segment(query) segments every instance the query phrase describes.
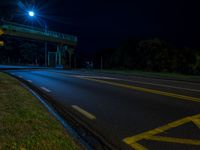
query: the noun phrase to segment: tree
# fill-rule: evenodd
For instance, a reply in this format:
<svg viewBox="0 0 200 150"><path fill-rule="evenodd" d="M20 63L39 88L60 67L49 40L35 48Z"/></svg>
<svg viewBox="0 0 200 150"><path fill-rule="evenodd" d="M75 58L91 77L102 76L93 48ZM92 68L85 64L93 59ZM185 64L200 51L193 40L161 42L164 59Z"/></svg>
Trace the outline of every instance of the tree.
<svg viewBox="0 0 200 150"><path fill-rule="evenodd" d="M134 39L130 39L122 43L122 44L119 48L113 49L106 48L97 53L99 62L100 65L101 56L103 60L103 64L104 68L125 69L130 69L147 71L166 72L174 72L188 74L200 73L200 50L195 50L187 47L183 48L175 48L165 41L155 38L153 39L143 40Z"/></svg>
<svg viewBox="0 0 200 150"><path fill-rule="evenodd" d="M199 76L200 72L200 49L196 49L195 54L195 62L193 66L193 68L194 74L198 74Z"/></svg>
<svg viewBox="0 0 200 150"><path fill-rule="evenodd" d="M151 39L149 40L145 40L140 42L138 48L138 54L140 61L138 61L140 68L140 69L144 69L150 71L166 71L168 70L169 58L169 49L167 43L158 39Z"/></svg>
<svg viewBox="0 0 200 150"><path fill-rule="evenodd" d="M27 42L20 45L20 53L22 62L26 64L26 63L31 64L36 64L36 60L37 61L39 56L38 55L38 46L37 48L36 44Z"/></svg>

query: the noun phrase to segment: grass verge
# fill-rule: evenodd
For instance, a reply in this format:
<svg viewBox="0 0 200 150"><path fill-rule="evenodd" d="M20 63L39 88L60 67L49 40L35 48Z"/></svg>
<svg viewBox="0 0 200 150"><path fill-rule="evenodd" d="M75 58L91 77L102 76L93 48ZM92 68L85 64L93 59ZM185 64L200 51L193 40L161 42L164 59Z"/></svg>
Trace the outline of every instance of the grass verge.
<svg viewBox="0 0 200 150"><path fill-rule="evenodd" d="M62 125L55 119L31 93L29 93L27 89L23 88L17 80L5 74L0 72L0 149L14 149L24 150L28 149L33 150L41 150L39 149L46 150L54 149L77 150L81 148L78 145L67 133Z"/></svg>

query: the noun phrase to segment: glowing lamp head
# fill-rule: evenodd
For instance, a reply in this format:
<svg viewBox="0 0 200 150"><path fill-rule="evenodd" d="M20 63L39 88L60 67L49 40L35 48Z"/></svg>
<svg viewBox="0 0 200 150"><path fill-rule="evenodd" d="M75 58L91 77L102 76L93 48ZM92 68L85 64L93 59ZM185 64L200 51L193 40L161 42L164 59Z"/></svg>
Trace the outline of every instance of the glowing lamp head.
<svg viewBox="0 0 200 150"><path fill-rule="evenodd" d="M35 15L36 14L32 11L28 11L28 13L30 17L34 17Z"/></svg>

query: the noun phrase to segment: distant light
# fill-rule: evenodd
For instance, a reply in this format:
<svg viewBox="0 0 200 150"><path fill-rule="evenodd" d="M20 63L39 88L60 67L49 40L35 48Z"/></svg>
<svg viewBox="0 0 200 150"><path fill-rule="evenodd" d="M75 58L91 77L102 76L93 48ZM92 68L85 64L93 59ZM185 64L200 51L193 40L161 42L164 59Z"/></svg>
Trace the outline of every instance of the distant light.
<svg viewBox="0 0 200 150"><path fill-rule="evenodd" d="M4 34L4 32L1 28L0 31L0 35Z"/></svg>
<svg viewBox="0 0 200 150"><path fill-rule="evenodd" d="M30 11L28 12L29 16L34 17L35 15L36 14L32 11Z"/></svg>
<svg viewBox="0 0 200 150"><path fill-rule="evenodd" d="M0 46L4 46L4 41L0 41Z"/></svg>

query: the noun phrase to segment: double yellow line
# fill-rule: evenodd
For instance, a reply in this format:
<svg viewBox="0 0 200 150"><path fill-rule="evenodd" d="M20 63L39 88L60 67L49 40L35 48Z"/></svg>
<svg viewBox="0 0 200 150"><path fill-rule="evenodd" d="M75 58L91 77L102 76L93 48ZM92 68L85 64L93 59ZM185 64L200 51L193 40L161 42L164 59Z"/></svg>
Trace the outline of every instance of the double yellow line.
<svg viewBox="0 0 200 150"><path fill-rule="evenodd" d="M176 98L184 100L194 101L195 102L200 102L200 98L193 97L179 94L167 92L151 89L141 87L130 85L119 83L114 82L110 81L101 80L85 77L87 78L83 77L77 77L79 78L88 80L96 82L110 85L120 87L134 90L139 91L145 92L149 93L154 94L165 96Z"/></svg>
<svg viewBox="0 0 200 150"><path fill-rule="evenodd" d="M68 77L71 77L83 79L96 82L110 85L119 87L124 88L130 89L134 90L148 93L155 94L163 96L171 97L184 100L196 102L200 102L200 98L188 96L180 94L173 93L169 92L166 92L158 90L150 89L136 86L132 85L130 85L119 83L114 82L110 81L101 80L93 78L93 76L89 77L88 76L84 77L86 76L74 75L67 75L63 73L51 72L57 74L61 74Z"/></svg>

